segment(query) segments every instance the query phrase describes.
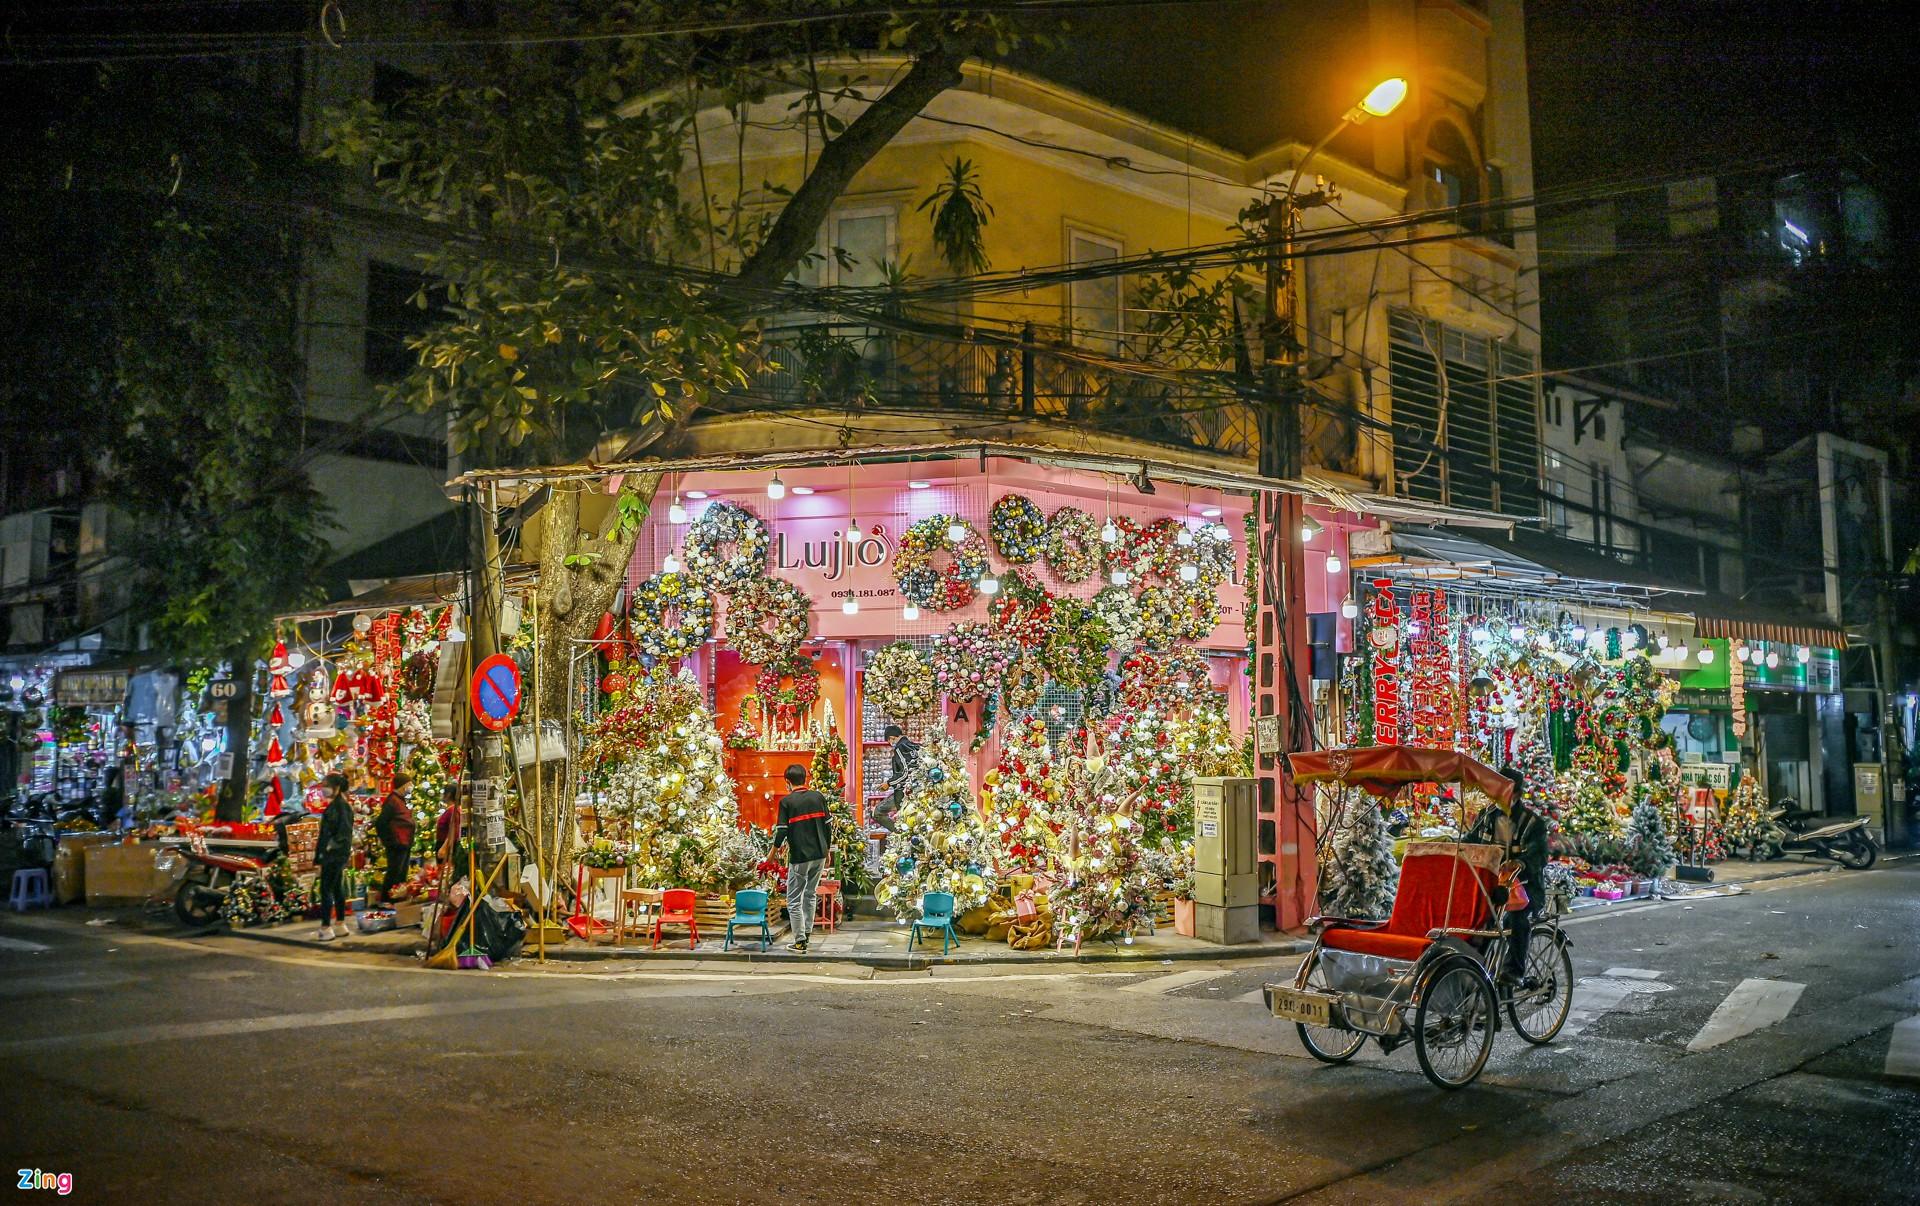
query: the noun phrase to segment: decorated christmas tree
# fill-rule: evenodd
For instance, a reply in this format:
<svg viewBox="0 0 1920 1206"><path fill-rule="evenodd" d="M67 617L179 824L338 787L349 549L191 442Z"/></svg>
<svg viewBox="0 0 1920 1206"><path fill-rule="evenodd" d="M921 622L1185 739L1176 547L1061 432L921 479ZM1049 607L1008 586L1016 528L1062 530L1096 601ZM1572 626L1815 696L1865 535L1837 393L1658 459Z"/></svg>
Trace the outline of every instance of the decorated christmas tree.
<svg viewBox="0 0 1920 1206"><path fill-rule="evenodd" d="M670 879L703 878L708 863L722 859L722 845L738 827L734 786L722 766L722 739L691 675L658 671L633 677L597 721L584 761L602 776L607 813L629 825L634 865L643 883L664 883Z"/></svg>
<svg viewBox="0 0 1920 1206"><path fill-rule="evenodd" d="M942 734L924 746L921 761L907 780L905 797L882 859L883 874L874 892L878 903L903 920L919 915L921 897L928 892L952 893L957 913L985 904L989 896L993 841L971 797L961 750L951 738Z"/></svg>
<svg viewBox="0 0 1920 1206"><path fill-rule="evenodd" d="M1675 857L1674 847L1657 801L1650 796L1642 799L1634 807L1627 823L1626 839L1628 863L1635 873L1650 878L1662 875L1673 864Z"/></svg>
<svg viewBox="0 0 1920 1206"><path fill-rule="evenodd" d="M1015 873L1045 873L1063 866L1066 818L1058 804L1059 792L1044 722L1033 717L1014 724L998 764L985 775L984 802L996 839L996 868L1002 878Z"/></svg>
<svg viewBox="0 0 1920 1206"><path fill-rule="evenodd" d="M845 791L846 744L835 732L816 725L813 730L814 752L809 771L809 785L827 797L834 852L833 874L842 883L842 898L869 892L875 880L867 864L866 830L857 821L854 808Z"/></svg>
<svg viewBox="0 0 1920 1206"><path fill-rule="evenodd" d="M1735 852L1751 851L1759 844L1767 823L1767 811L1757 781L1746 776L1729 797L1724 815L1723 829L1725 845Z"/></svg>
<svg viewBox="0 0 1920 1206"><path fill-rule="evenodd" d="M1107 934L1132 932L1151 919L1167 870L1167 858L1150 859L1152 852L1169 853L1170 839L1154 840L1156 819L1143 820L1143 797L1139 784L1124 765L1110 758L1069 756L1060 766L1061 799L1072 815L1064 860L1069 882L1052 894L1052 903L1062 934L1076 942Z"/></svg>
<svg viewBox="0 0 1920 1206"><path fill-rule="evenodd" d="M1561 826L1560 805L1561 797L1553 791L1556 779L1551 750L1546 741L1536 737L1518 743L1511 767L1520 773L1525 781L1523 797L1527 805L1542 813L1550 823L1550 830L1558 830Z"/></svg>
<svg viewBox="0 0 1920 1206"><path fill-rule="evenodd" d="M1367 797L1348 800L1344 813L1331 831L1322 860L1320 896L1323 910L1332 916L1382 920L1391 914L1400 870L1393 856L1393 839L1387 829L1380 807Z"/></svg>

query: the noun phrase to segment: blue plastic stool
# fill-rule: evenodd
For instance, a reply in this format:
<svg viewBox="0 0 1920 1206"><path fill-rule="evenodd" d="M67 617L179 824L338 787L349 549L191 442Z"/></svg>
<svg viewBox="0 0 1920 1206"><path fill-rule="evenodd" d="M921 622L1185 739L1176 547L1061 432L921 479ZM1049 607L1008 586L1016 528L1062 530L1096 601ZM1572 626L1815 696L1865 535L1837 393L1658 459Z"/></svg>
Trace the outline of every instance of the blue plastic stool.
<svg viewBox="0 0 1920 1206"><path fill-rule="evenodd" d="M921 902L921 916L911 924L908 950L912 950L919 933L923 929L937 930L942 935L942 955L947 954L949 942L957 947L959 940L954 925L953 912L956 898L950 893L940 892L931 892L924 895Z"/></svg>
<svg viewBox="0 0 1920 1206"><path fill-rule="evenodd" d="M742 890L734 894L735 914L729 919L722 951L730 949L736 924L746 926L757 924L760 930L763 952L769 948L771 936L767 917L769 894L763 890Z"/></svg>
<svg viewBox="0 0 1920 1206"><path fill-rule="evenodd" d="M48 908L53 904L45 869L20 869L13 874L9 904L13 911L20 912L33 907Z"/></svg>

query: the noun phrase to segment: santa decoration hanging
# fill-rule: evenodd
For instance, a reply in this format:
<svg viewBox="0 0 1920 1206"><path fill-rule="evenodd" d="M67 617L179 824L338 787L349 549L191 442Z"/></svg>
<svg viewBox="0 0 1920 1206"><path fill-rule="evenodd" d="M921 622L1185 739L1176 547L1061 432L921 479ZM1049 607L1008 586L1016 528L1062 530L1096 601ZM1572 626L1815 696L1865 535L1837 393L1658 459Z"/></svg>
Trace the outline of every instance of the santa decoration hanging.
<svg viewBox="0 0 1920 1206"><path fill-rule="evenodd" d="M285 697L292 693L287 679L288 661L288 651L284 641L277 641L269 662L269 669L271 676L269 694L274 697Z"/></svg>

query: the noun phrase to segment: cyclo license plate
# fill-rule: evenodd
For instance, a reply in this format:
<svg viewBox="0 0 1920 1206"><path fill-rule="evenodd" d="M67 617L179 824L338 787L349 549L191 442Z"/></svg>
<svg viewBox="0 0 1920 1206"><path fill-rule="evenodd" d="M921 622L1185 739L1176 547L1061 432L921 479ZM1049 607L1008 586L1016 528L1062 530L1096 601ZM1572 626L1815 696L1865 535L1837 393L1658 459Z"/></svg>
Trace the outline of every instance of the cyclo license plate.
<svg viewBox="0 0 1920 1206"><path fill-rule="evenodd" d="M1272 990L1271 1011L1273 1016L1306 1024L1325 1026L1330 1025L1330 1009L1335 999L1332 995L1288 988L1276 988Z"/></svg>

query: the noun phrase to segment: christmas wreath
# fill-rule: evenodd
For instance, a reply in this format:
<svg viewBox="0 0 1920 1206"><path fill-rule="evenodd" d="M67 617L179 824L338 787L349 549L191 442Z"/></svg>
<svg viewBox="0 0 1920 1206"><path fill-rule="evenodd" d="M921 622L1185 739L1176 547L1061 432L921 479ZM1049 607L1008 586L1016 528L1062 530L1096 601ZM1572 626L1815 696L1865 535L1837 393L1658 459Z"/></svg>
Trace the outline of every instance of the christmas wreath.
<svg viewBox="0 0 1920 1206"><path fill-rule="evenodd" d="M1139 639L1141 618L1140 608L1137 600L1126 587L1109 586L1100 590L1091 601L1092 612L1105 623L1115 644L1121 646L1130 645Z"/></svg>
<svg viewBox="0 0 1920 1206"><path fill-rule="evenodd" d="M703 586L684 573L658 573L642 581L635 591L631 624L634 641L643 654L655 659L682 657L705 642L712 633L715 606L712 597Z"/></svg>
<svg viewBox="0 0 1920 1206"><path fill-rule="evenodd" d="M1212 588L1199 588L1197 584L1181 584L1177 586L1155 585L1144 589L1138 597L1140 618L1137 629L1138 641L1156 648L1170 648L1182 641L1200 641L1211 635L1219 620L1217 595Z"/></svg>
<svg viewBox="0 0 1920 1206"><path fill-rule="evenodd" d="M938 610L951 610L966 606L973 598L976 583L989 569L987 544L970 523L956 516L937 514L915 522L904 532L894 556L893 576L904 597L912 603ZM946 553L950 559L945 568L936 568L933 561L937 553ZM962 538L956 542L950 538L949 528L963 528Z"/></svg>
<svg viewBox="0 0 1920 1206"><path fill-rule="evenodd" d="M770 543L768 529L760 518L739 504L723 500L711 504L690 527L685 541L685 561L689 573L725 594L729 585L746 582L763 574Z"/></svg>
<svg viewBox="0 0 1920 1206"><path fill-rule="evenodd" d="M913 646L905 642L896 642L878 650L864 672L863 689L865 696L885 714L898 719L924 712L933 702L934 684L932 671Z"/></svg>
<svg viewBox="0 0 1920 1206"><path fill-rule="evenodd" d="M989 531L995 546L1006 560L1018 564L1029 564L1039 559L1044 549L1047 532L1046 517L1039 507L1025 496L1011 494L1002 497L992 506L989 517Z"/></svg>
<svg viewBox="0 0 1920 1206"><path fill-rule="evenodd" d="M1037 654L1029 652L1020 656L1006 672L1002 685L1007 707L1014 710L1025 711L1037 708L1041 702L1046 676L1044 664Z"/></svg>
<svg viewBox="0 0 1920 1206"><path fill-rule="evenodd" d="M1087 511L1071 506L1063 506L1055 511L1048 521L1044 552L1047 563L1062 583L1073 584L1084 581L1098 569L1101 549L1097 526Z"/></svg>
<svg viewBox="0 0 1920 1206"><path fill-rule="evenodd" d="M758 664L777 662L794 654L808 637L811 609L809 597L801 588L786 580L772 577L759 577L740 585L729 596L724 639L744 660Z"/></svg>
<svg viewBox="0 0 1920 1206"><path fill-rule="evenodd" d="M1189 552L1194 555L1189 558L1198 568L1198 582L1204 586L1215 587L1229 580L1235 566L1237 551L1230 535L1224 535L1225 528L1217 525L1208 525L1201 528L1194 536L1195 545Z"/></svg>
<svg viewBox="0 0 1920 1206"><path fill-rule="evenodd" d="M400 685L405 695L412 699L431 699L434 689L438 657L436 652L422 651L408 656L402 663L399 678Z"/></svg>
<svg viewBox="0 0 1920 1206"><path fill-rule="evenodd" d="M812 658L797 652L763 665L757 677L755 693L772 708L781 729L792 729L800 716L810 712L820 695L820 676Z"/></svg>
<svg viewBox="0 0 1920 1206"><path fill-rule="evenodd" d="M1155 563L1154 548L1147 542L1142 527L1132 519L1122 516L1110 520L1117 532L1117 539L1110 543L1103 541L1103 560L1108 571L1120 570L1137 577L1151 571Z"/></svg>
<svg viewBox="0 0 1920 1206"><path fill-rule="evenodd" d="M1024 570L1014 569L1003 579L1001 595L989 606L989 616L998 634L1025 650L1038 650L1052 634L1057 618L1057 600Z"/></svg>
<svg viewBox="0 0 1920 1206"><path fill-rule="evenodd" d="M1206 658L1188 649L1176 649L1159 654L1137 649L1121 661L1119 701L1129 712L1150 709L1169 711L1183 699L1204 698L1204 693L1211 690L1211 675Z"/></svg>
<svg viewBox="0 0 1920 1206"><path fill-rule="evenodd" d="M1170 517L1162 517L1152 521L1141 530L1138 541L1144 552L1148 570L1169 581L1177 581L1177 569L1180 564L1190 559L1193 542L1192 534L1181 521ZM1179 542L1183 534L1187 540L1184 545Z"/></svg>
<svg viewBox="0 0 1920 1206"><path fill-rule="evenodd" d="M1099 681L1106 671L1113 640L1110 628L1091 607L1074 601L1064 601L1060 609L1061 620L1042 652L1043 664L1055 680L1065 687L1083 689Z"/></svg>
<svg viewBox="0 0 1920 1206"><path fill-rule="evenodd" d="M1013 660L1013 654L1008 645L985 624L959 623L940 636L936 637L930 660L935 686L954 700L970 700L990 694Z"/></svg>

